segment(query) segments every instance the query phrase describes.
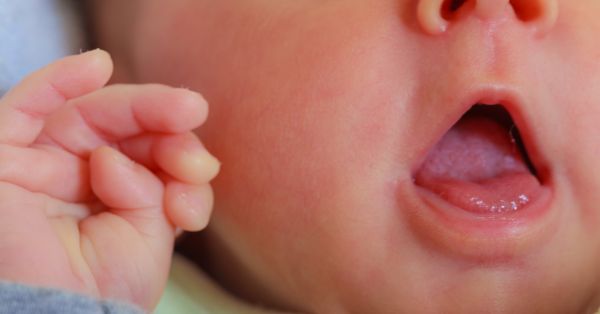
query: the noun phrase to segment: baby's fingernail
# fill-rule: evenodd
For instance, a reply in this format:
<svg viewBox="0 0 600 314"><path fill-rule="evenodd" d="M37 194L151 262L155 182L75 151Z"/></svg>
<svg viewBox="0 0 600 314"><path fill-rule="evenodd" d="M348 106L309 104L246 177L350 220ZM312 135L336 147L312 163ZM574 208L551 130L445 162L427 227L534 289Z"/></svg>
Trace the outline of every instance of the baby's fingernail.
<svg viewBox="0 0 600 314"><path fill-rule="evenodd" d="M188 171L193 183L207 183L216 177L220 169L220 161L207 151L208 150L201 148L203 149L195 149L181 154L180 159L181 165Z"/></svg>

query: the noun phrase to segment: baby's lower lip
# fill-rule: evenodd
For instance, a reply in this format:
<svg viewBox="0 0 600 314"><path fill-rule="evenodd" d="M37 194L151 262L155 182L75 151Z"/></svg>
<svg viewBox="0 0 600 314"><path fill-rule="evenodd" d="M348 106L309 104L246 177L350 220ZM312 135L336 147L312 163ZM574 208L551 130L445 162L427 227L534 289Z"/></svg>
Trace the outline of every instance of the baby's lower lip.
<svg viewBox="0 0 600 314"><path fill-rule="evenodd" d="M530 203L535 203L539 197L543 195L543 189L540 183L532 174L525 172L518 172L514 173L508 173L475 183L463 180L455 179L429 179L427 182L417 181L417 185L435 193L441 198L452 205L463 210L485 217L490 217L497 216L505 219L519 212L524 211L529 207Z"/></svg>
<svg viewBox="0 0 600 314"><path fill-rule="evenodd" d="M492 213L482 211L478 212L456 206L428 189L413 185L402 190L407 191L414 190L413 204L407 212L410 224L413 229L425 242L453 255L488 262L499 262L511 260L543 245L552 234L557 221L557 210L552 207L552 194L550 188L541 185L535 198L530 199L527 205L515 211L507 211Z"/></svg>

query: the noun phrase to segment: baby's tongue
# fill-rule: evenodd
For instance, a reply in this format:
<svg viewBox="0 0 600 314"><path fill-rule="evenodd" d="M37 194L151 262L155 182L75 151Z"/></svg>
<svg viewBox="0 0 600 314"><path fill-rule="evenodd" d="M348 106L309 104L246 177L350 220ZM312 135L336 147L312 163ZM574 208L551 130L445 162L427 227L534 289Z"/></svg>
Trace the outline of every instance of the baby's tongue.
<svg viewBox="0 0 600 314"><path fill-rule="evenodd" d="M428 156L426 161L416 174L416 184L424 188L431 190L450 203L465 210L478 213L506 213L518 210L526 205L532 199L537 196L540 186L538 180L529 170L508 128L492 117L483 115L464 116L442 139Z"/></svg>

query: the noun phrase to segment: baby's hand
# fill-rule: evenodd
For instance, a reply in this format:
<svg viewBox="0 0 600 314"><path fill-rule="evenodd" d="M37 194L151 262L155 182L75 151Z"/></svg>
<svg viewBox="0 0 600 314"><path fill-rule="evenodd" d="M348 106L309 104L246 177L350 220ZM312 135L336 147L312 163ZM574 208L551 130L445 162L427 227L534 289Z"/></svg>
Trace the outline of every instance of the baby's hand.
<svg viewBox="0 0 600 314"><path fill-rule="evenodd" d="M198 94L185 90L156 85L117 85L104 87L112 72L111 58L103 51L94 51L61 60L33 74L0 100L0 279L35 285L64 288L105 298L116 298L130 301L150 310L158 302L168 274L176 226L186 230L200 230L206 225L212 204L212 192L208 183L218 172L218 164L190 131L203 123L207 113L207 105Z"/></svg>

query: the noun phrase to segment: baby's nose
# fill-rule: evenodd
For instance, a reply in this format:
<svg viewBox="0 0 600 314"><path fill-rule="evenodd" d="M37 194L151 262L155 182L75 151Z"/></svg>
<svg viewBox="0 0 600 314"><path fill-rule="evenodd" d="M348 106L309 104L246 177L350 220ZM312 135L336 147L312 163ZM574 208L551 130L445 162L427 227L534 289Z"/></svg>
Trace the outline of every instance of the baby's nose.
<svg viewBox="0 0 600 314"><path fill-rule="evenodd" d="M468 17L476 17L482 20L494 21L504 18L509 14L516 16L518 20L526 24L537 32L541 34L548 32L555 24L558 14L558 7L557 0L420 0L417 7L417 18L422 29L427 33L436 35L445 32L453 23L457 23Z"/></svg>

